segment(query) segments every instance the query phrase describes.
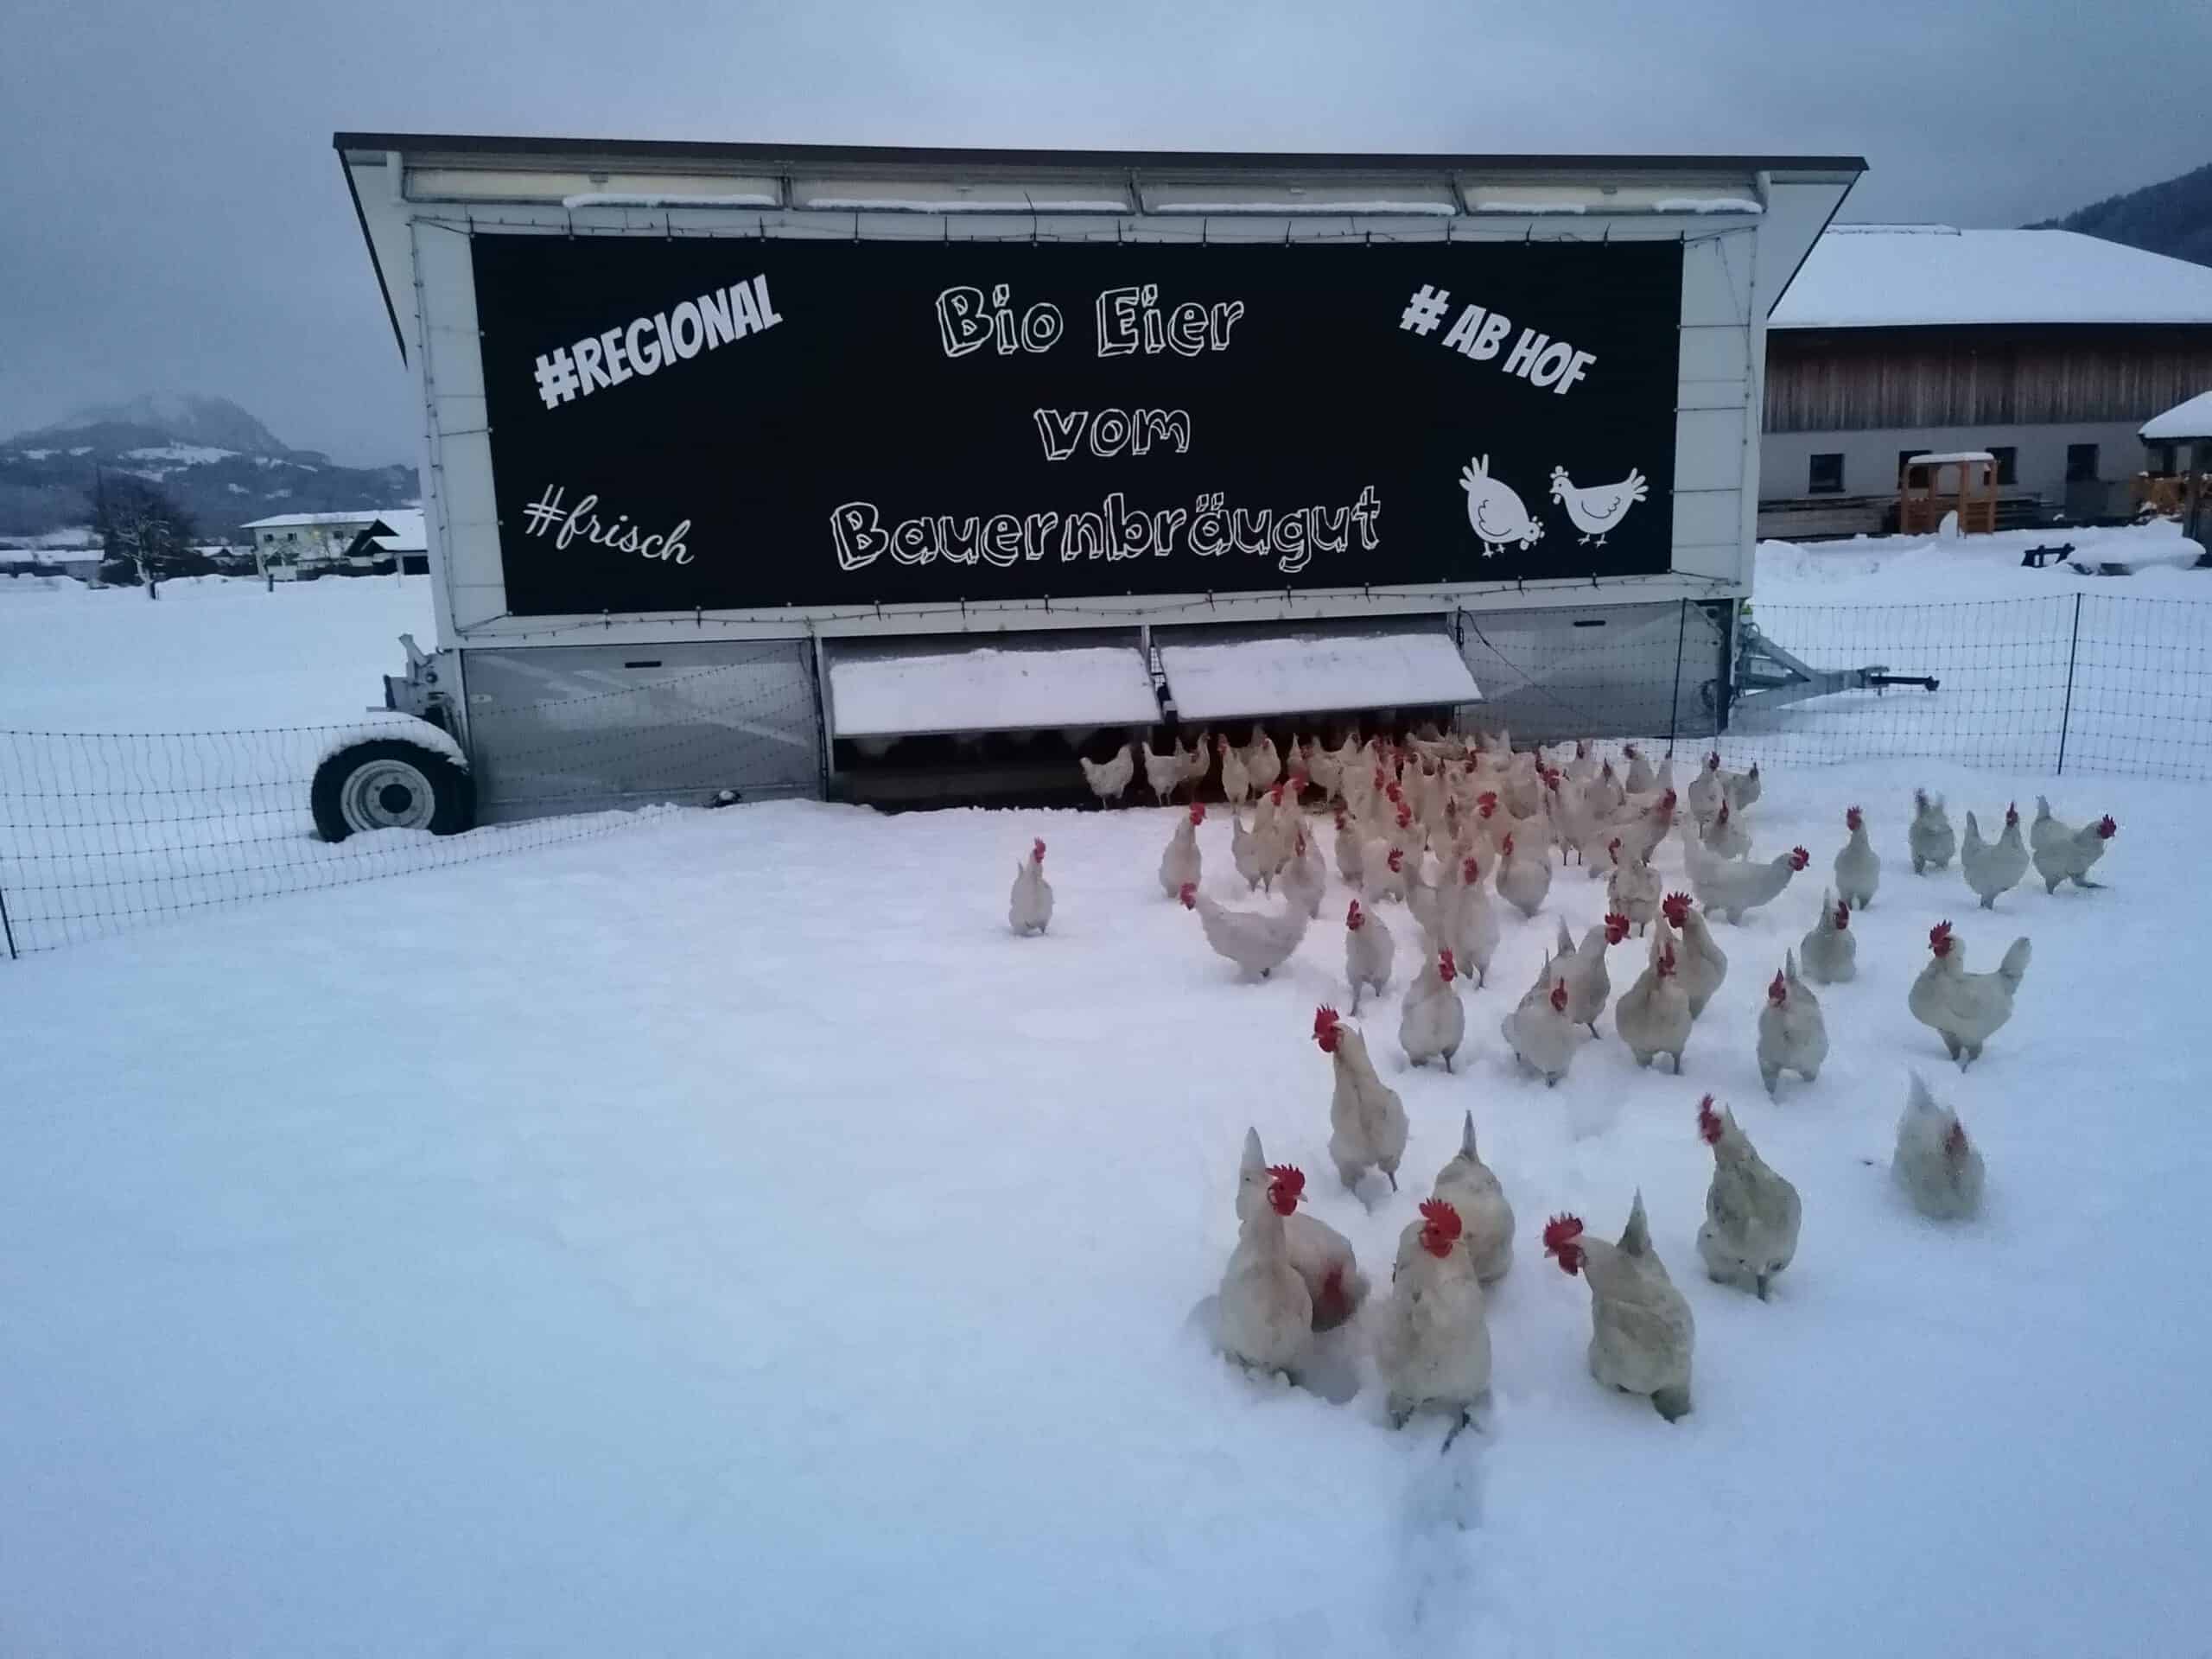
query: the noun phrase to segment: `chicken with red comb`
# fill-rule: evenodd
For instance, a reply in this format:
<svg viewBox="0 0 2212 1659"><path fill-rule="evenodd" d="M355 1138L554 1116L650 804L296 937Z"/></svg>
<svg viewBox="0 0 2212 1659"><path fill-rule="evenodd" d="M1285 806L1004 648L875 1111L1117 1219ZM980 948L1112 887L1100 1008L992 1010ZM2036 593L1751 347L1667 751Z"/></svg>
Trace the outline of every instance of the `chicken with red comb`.
<svg viewBox="0 0 2212 1659"><path fill-rule="evenodd" d="M2016 938L1994 973L1969 973L1966 968L1966 947L1947 919L1929 930L1930 958L1908 992L1908 1007L1914 1018L1937 1033L1952 1058L1964 1067L1979 1058L1988 1039L2012 1018L2015 995L2031 961L2031 947L2026 937Z"/></svg>
<svg viewBox="0 0 2212 1659"><path fill-rule="evenodd" d="M1678 1076L1693 1019L1688 994L1678 976L1679 959L1672 931L1663 921L1652 933L1647 967L1633 985L1616 1000L1614 1026L1640 1067L1649 1067L1658 1054L1668 1054Z"/></svg>
<svg viewBox="0 0 2212 1659"><path fill-rule="evenodd" d="M1797 950L1806 978L1824 985L1847 982L1856 976L1856 935L1852 931L1850 906L1834 898L1833 893L1824 892L1821 912L1813 927L1803 937Z"/></svg>
<svg viewBox="0 0 2212 1659"><path fill-rule="evenodd" d="M1764 1164L1729 1109L1715 1110L1713 1097L1707 1094L1699 1104L1699 1135L1713 1151L1714 1168L1706 1200L1706 1217L1696 1241L1711 1280L1768 1298L1771 1281L1793 1261L1800 1230L1802 1203L1795 1186Z"/></svg>
<svg viewBox="0 0 2212 1659"><path fill-rule="evenodd" d="M1339 1232L1298 1205L1305 1194L1306 1177L1294 1166L1268 1165L1255 1129L1248 1129L1241 1160L1236 1209L1240 1222L1248 1220L1261 1209L1272 1208L1282 1216L1287 1258L1306 1284L1311 1305L1311 1329L1317 1333L1327 1332L1352 1318L1368 1294L1369 1281L1360 1272L1351 1243Z"/></svg>
<svg viewBox="0 0 2212 1659"><path fill-rule="evenodd" d="M1193 802L1186 814L1178 817L1159 866L1158 879L1164 894L1171 899L1178 899L1184 885L1197 887L1202 880L1203 860L1197 833L1205 818L1205 808Z"/></svg>
<svg viewBox="0 0 2212 1659"><path fill-rule="evenodd" d="M1048 928L1053 911L1053 893L1043 873L1046 843L1037 838L1028 858L1019 862L1009 898L1008 921L1010 930L1018 936L1040 935Z"/></svg>
<svg viewBox="0 0 2212 1659"><path fill-rule="evenodd" d="M1373 1065L1360 1027L1332 1018L1330 1037L1320 1044L1332 1062L1330 1154L1346 1188L1353 1190L1370 1170L1381 1170L1395 1191L1396 1171L1407 1145L1408 1125L1402 1102L1381 1079ZM1320 1018L1317 1014L1317 1041Z"/></svg>
<svg viewBox="0 0 2212 1659"><path fill-rule="evenodd" d="M2037 797L2037 813L2029 836L2034 868L2045 882L2047 893L2055 893L2058 886L2069 880L2078 888L2094 888L2102 885L2088 879L2088 872L2103 855L2119 825L2108 814L2076 829L2053 817L2047 798Z"/></svg>
<svg viewBox="0 0 2212 1659"><path fill-rule="evenodd" d="M1800 976L1795 951L1786 953L1784 969L1774 976L1758 1022L1757 1058L1763 1082L1770 1098L1775 1097L1783 1072L1795 1072L1808 1083L1816 1081L1829 1049L1823 1014L1817 996Z"/></svg>
<svg viewBox="0 0 2212 1659"><path fill-rule="evenodd" d="M1391 977L1395 957L1395 942L1389 930L1379 916L1366 911L1357 898L1350 901L1346 913L1344 949L1346 977L1351 988L1351 1013L1357 1014L1363 993L1370 990L1379 995L1386 990Z"/></svg>
<svg viewBox="0 0 2212 1659"><path fill-rule="evenodd" d="M1419 1205L1420 1219L1408 1224L1400 1246L1400 1264L1376 1333L1376 1364L1386 1388L1386 1407L1395 1426L1402 1427L1419 1411L1441 1411L1465 1423L1491 1387L1491 1351L1486 1320L1486 1300L1473 1258L1465 1244L1463 1219L1448 1200L1430 1198Z"/></svg>
<svg viewBox="0 0 2212 1659"><path fill-rule="evenodd" d="M1641 1192L1637 1193L1618 1243L1591 1237L1575 1216L1554 1217L1543 1231L1546 1249L1569 1274L1580 1274L1588 1284L1592 1300L1592 1334L1588 1350L1589 1368L1598 1382L1623 1391L1649 1396L1662 1416L1673 1422L1690 1411L1694 1317L1653 1249Z"/></svg>

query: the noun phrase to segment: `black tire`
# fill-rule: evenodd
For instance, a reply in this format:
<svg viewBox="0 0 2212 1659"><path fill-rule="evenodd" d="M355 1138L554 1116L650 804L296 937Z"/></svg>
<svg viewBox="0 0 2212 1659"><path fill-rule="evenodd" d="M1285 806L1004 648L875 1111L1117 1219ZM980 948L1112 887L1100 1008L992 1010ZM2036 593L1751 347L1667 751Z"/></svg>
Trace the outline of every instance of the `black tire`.
<svg viewBox="0 0 2212 1659"><path fill-rule="evenodd" d="M340 842L358 831L394 827L425 829L440 836L461 832L474 826L475 802L471 772L434 748L404 739L382 739L351 744L323 761L315 772L310 792L311 810L318 832L327 842Z"/></svg>

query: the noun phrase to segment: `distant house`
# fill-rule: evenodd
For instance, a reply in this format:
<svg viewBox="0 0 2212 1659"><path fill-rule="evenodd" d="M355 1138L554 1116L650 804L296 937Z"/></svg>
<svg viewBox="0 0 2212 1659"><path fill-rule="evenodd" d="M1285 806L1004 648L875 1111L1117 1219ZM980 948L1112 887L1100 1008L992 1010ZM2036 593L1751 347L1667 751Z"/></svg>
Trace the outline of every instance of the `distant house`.
<svg viewBox="0 0 2212 1659"><path fill-rule="evenodd" d="M2000 524L2126 516L2132 505L2130 484L2145 463L2143 422L2212 381L2212 269L2070 232L1844 225L1822 236L1769 321L1758 531L1765 537L1878 531L1896 507L1902 462L1914 453L1987 451L1997 458Z"/></svg>
<svg viewBox="0 0 2212 1659"><path fill-rule="evenodd" d="M423 512L415 508L284 514L255 520L243 526L253 535L256 564L282 580L348 570L361 572L397 567L410 575L428 573L427 548Z"/></svg>
<svg viewBox="0 0 2212 1659"><path fill-rule="evenodd" d="M103 556L98 550L54 548L21 550L0 549L0 581L18 577L67 576L89 584L97 582Z"/></svg>

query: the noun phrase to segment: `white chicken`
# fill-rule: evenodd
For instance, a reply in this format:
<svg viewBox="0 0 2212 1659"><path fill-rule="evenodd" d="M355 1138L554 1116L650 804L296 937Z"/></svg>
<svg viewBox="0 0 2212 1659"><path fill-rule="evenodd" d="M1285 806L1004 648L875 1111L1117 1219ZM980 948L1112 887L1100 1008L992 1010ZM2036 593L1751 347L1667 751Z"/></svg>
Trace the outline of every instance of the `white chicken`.
<svg viewBox="0 0 2212 1659"><path fill-rule="evenodd" d="M1764 1163L1729 1110L1715 1113L1713 1096L1705 1096L1698 1110L1699 1134L1713 1150L1715 1166L1706 1198L1706 1219L1697 1236L1697 1248L1713 1281L1751 1292L1767 1300L1772 1279L1791 1263L1799 1238L1802 1204L1794 1185Z"/></svg>
<svg viewBox="0 0 2212 1659"><path fill-rule="evenodd" d="M1405 899L1408 885L1406 849L1385 838L1368 840L1363 850L1363 888L1371 904L1378 904L1386 899Z"/></svg>
<svg viewBox="0 0 2212 1659"><path fill-rule="evenodd" d="M1548 849L1539 842L1522 848L1510 832L1499 843L1500 858L1494 878L1498 894L1526 917L1532 917L1541 908L1549 891L1552 874Z"/></svg>
<svg viewBox="0 0 2212 1659"><path fill-rule="evenodd" d="M1185 907L1198 912L1205 938L1214 951L1248 975L1265 979L1294 953L1310 919L1306 912L1287 901L1278 911L1250 912L1227 908L1197 891L1195 886L1185 886L1179 895Z"/></svg>
<svg viewBox="0 0 2212 1659"><path fill-rule="evenodd" d="M1282 872L1283 888L1287 902L1305 908L1310 918L1318 918L1326 887L1325 870L1319 853L1301 825L1294 831L1291 855Z"/></svg>
<svg viewBox="0 0 2212 1659"><path fill-rule="evenodd" d="M2107 842L2117 833L2117 823L2108 815L2075 830L2052 817L2047 799L2037 796L2037 814L2029 835L2033 861L2038 874L2045 880L2047 893L2053 893L2059 884L2070 879L2077 887L2093 888L2101 885L2088 880L2088 872L2103 855Z"/></svg>
<svg viewBox="0 0 2212 1659"><path fill-rule="evenodd" d="M1352 1014L1357 1016L1363 992L1370 990L1379 995L1386 990L1392 973L1395 941L1380 918L1366 912L1356 898L1350 903L1346 918L1345 954L1346 973L1352 992Z"/></svg>
<svg viewBox="0 0 2212 1659"><path fill-rule="evenodd" d="M1426 967L1410 980L1402 1004L1399 1036L1408 1062L1418 1067L1433 1058L1440 1058L1446 1072L1452 1071L1453 1058L1465 1039L1465 1011L1455 987L1456 965L1451 950L1440 950L1433 969Z"/></svg>
<svg viewBox="0 0 2212 1659"><path fill-rule="evenodd" d="M1661 1052L1669 1056L1676 1076L1681 1072L1682 1055L1694 1021L1688 998L1677 976L1678 960L1672 934L1664 925L1653 933L1650 958L1643 973L1616 1001L1614 1026L1640 1067L1649 1067Z"/></svg>
<svg viewBox="0 0 2212 1659"><path fill-rule="evenodd" d="M1252 783L1243 751L1231 746L1224 734L1216 737L1216 747L1220 764L1221 785L1224 798L1233 808L1241 806L1252 792Z"/></svg>
<svg viewBox="0 0 2212 1659"><path fill-rule="evenodd" d="M1231 838L1232 862L1239 876L1247 881L1248 891L1255 890L1264 882L1272 885L1273 871L1268 861L1267 840L1260 832L1260 818L1256 811L1252 830L1248 830L1239 810L1231 807L1232 834Z"/></svg>
<svg viewBox="0 0 2212 1659"><path fill-rule="evenodd" d="M1605 958L1606 950L1626 938L1630 924L1625 915L1610 912L1599 925L1587 930L1579 947L1575 944L1563 919L1559 923L1558 951L1553 971L1566 982L1570 995L1566 1014L1571 1024L1586 1027L1594 1039L1598 1034L1595 1022L1611 997L1611 988Z"/></svg>
<svg viewBox="0 0 2212 1659"><path fill-rule="evenodd" d="M1624 783L1624 793L1627 798L1646 796L1653 791L1655 782L1655 775L1649 760L1637 744L1624 744L1623 753L1629 763Z"/></svg>
<svg viewBox="0 0 2212 1659"><path fill-rule="evenodd" d="M1489 474L1489 457L1478 455L1463 469L1460 482L1468 494L1468 518L1483 546L1484 556L1490 558L1513 543L1524 549L1532 547L1543 535L1543 526L1530 515L1518 493Z"/></svg>
<svg viewBox="0 0 2212 1659"><path fill-rule="evenodd" d="M1590 1284L1593 1332L1588 1351L1589 1368L1598 1382L1625 1392L1649 1396L1660 1414L1671 1423L1690 1412L1694 1323L1691 1311L1653 1250L1640 1191L1618 1244L1586 1236L1581 1219L1568 1214L1554 1217L1542 1231L1545 1249L1570 1276L1580 1273Z"/></svg>
<svg viewBox="0 0 2212 1659"><path fill-rule="evenodd" d="M1295 1375L1312 1351L1313 1312L1311 1294L1289 1257L1284 1221L1296 1211L1306 1179L1294 1166L1270 1168L1265 1202L1241 1223L1239 1241L1225 1268L1217 1298L1217 1330L1221 1347L1228 1356L1256 1370Z"/></svg>
<svg viewBox="0 0 2212 1659"><path fill-rule="evenodd" d="M1363 839L1356 823L1352 822L1345 804L1339 801L1334 811L1335 845L1335 862L1339 877L1348 887L1359 887L1363 885L1364 869L1363 855Z"/></svg>
<svg viewBox="0 0 2212 1659"><path fill-rule="evenodd" d="M1704 910L1739 925L1746 914L1778 897L1796 874L1805 868L1810 857L1802 845L1764 862L1717 859L1694 842L1686 849L1685 863L1693 890Z"/></svg>
<svg viewBox="0 0 2212 1659"><path fill-rule="evenodd" d="M1395 1172L1404 1154L1408 1131L1408 1119L1399 1096L1382 1083L1373 1065L1361 1028L1342 1020L1333 1009L1325 1007L1316 1010L1313 1038L1332 1063L1330 1154L1346 1188L1352 1190L1370 1169L1382 1169L1394 1192L1397 1188Z"/></svg>
<svg viewBox="0 0 2212 1659"><path fill-rule="evenodd" d="M1980 908L1993 909L1997 898L2019 883L2031 862L2016 806L2008 804L2000 837L1994 844L1984 842L1974 811L1966 813L1964 836L1959 849L1960 866L1967 886L1977 893Z"/></svg>
<svg viewBox="0 0 2212 1659"><path fill-rule="evenodd" d="M1783 1071L1795 1071L1808 1083L1816 1082L1828 1048L1823 1014L1817 997L1799 976L1795 952L1788 952L1784 969L1777 973L1768 988L1767 1001L1758 1017L1756 1053L1760 1073L1770 1098L1775 1098Z"/></svg>
<svg viewBox="0 0 2212 1659"><path fill-rule="evenodd" d="M1125 741L1113 757L1103 763L1096 763L1078 755L1078 761L1089 786L1103 805L1118 803L1132 781L1135 769L1135 753L1132 745Z"/></svg>
<svg viewBox="0 0 2212 1659"><path fill-rule="evenodd" d="M1579 543L1605 545L1607 535L1618 527L1631 506L1648 499L1648 483L1639 470L1632 467L1626 478L1618 483L1599 486L1575 487L1563 467L1554 466L1549 480L1553 501L1564 505L1570 521L1581 534Z"/></svg>
<svg viewBox="0 0 2212 1659"><path fill-rule="evenodd" d="M1567 1075L1581 1037L1579 1029L1567 1017L1568 992L1563 980L1554 979L1548 995L1527 998L1501 1021L1501 1033L1522 1069L1543 1078L1548 1087L1554 1086Z"/></svg>
<svg viewBox="0 0 2212 1659"><path fill-rule="evenodd" d="M1178 738L1170 750L1164 753L1153 750L1147 740L1141 744L1141 760L1147 786L1154 795L1156 804L1164 806L1173 792L1186 779L1187 758Z"/></svg>
<svg viewBox="0 0 2212 1659"><path fill-rule="evenodd" d="M1931 958L1910 988L1907 1005L1913 1017L1938 1033L1951 1058L1963 1068L1980 1057L1987 1039L2011 1020L2015 994L2031 961L2031 947L2027 937L2016 938L1994 973L1967 973L1964 942L1955 938L1948 920L1938 923L1929 932Z"/></svg>
<svg viewBox="0 0 2212 1659"><path fill-rule="evenodd" d="M1273 788L1284 776L1281 758L1271 735L1263 730L1257 730L1244 752L1245 766L1250 783L1255 791L1265 791Z"/></svg>
<svg viewBox="0 0 2212 1659"><path fill-rule="evenodd" d="M1947 868L1955 853L1956 837L1941 797L1931 798L1924 789L1914 791L1915 812L1908 828L1908 844L1915 874L1920 874L1931 868L1939 870Z"/></svg>
<svg viewBox="0 0 2212 1659"><path fill-rule="evenodd" d="M1502 1278L1510 1267L1515 1216L1497 1177L1480 1158L1471 1110L1463 1113L1463 1134L1459 1149L1439 1171L1430 1196L1452 1204L1463 1221L1462 1244L1472 1259L1478 1278L1487 1286ZM1402 1272L1408 1262L1408 1236L1402 1238L1395 1271Z"/></svg>
<svg viewBox="0 0 2212 1659"><path fill-rule="evenodd" d="M1980 1210L1985 1179L1985 1164L1955 1111L1936 1103L1917 1071L1911 1073L1908 1102L1900 1121L1891 1164L1892 1177L1917 1210L1933 1220L1969 1219Z"/></svg>
<svg viewBox="0 0 2212 1659"><path fill-rule="evenodd" d="M1472 969L1477 975L1478 987L1487 986L1487 975L1501 938L1501 926L1483 882L1478 860L1471 855L1460 857L1454 873L1457 878L1438 887L1433 937L1438 946L1450 949L1460 970Z"/></svg>
<svg viewBox="0 0 2212 1659"><path fill-rule="evenodd" d="M1702 846L1707 852L1722 860L1738 861L1748 856L1751 843L1751 836L1738 820L1732 806L1723 798L1700 832Z"/></svg>
<svg viewBox="0 0 2212 1659"><path fill-rule="evenodd" d="M1205 783L1211 769L1213 752L1205 733L1201 731L1186 758L1183 781L1189 785L1192 801Z"/></svg>
<svg viewBox="0 0 2212 1659"><path fill-rule="evenodd" d="M1595 818L1610 819L1624 804L1627 794L1609 757L1601 763L1596 777L1589 785L1586 797L1586 804Z"/></svg>
<svg viewBox="0 0 2212 1659"><path fill-rule="evenodd" d="M1205 818L1205 807L1194 802L1185 815L1179 817L1159 865L1158 878L1164 894L1170 899L1178 899L1184 886L1198 887L1202 880L1202 855L1196 832Z"/></svg>
<svg viewBox="0 0 2212 1659"><path fill-rule="evenodd" d="M1722 773L1723 798L1739 817L1762 798L1763 787L1759 764L1754 761L1746 772L1739 774Z"/></svg>
<svg viewBox="0 0 2212 1659"><path fill-rule="evenodd" d="M1053 911L1053 892L1042 873L1046 845L1042 839L1036 839L1027 859L1019 861L1009 899L1008 920L1010 929L1018 936L1041 934L1047 930Z"/></svg>
<svg viewBox="0 0 2212 1659"><path fill-rule="evenodd" d="M1879 884L1880 860L1871 845L1862 810L1854 804L1847 809L1846 815L1848 839L1834 861L1836 894L1855 911L1862 912L1868 908Z"/></svg>
<svg viewBox="0 0 2212 1659"><path fill-rule="evenodd" d="M1850 929L1850 907L1824 890L1821 917L1800 943L1799 954L1807 976L1818 982L1827 984L1846 982L1855 977L1856 936Z"/></svg>
<svg viewBox="0 0 2212 1659"><path fill-rule="evenodd" d="M1641 937L1658 914L1663 892L1661 878L1644 859L1624 857L1621 841L1617 836L1607 844L1611 872L1607 879L1607 906L1609 912L1624 914Z"/></svg>
<svg viewBox="0 0 2212 1659"><path fill-rule="evenodd" d="M1351 1244L1341 1233L1306 1211L1298 1211L1283 1218L1287 1258L1306 1286L1313 1309L1311 1328L1319 1334L1337 1328L1355 1316L1370 1286L1359 1270ZM1248 1128L1242 1154L1236 1209L1241 1223L1268 1207L1268 1189L1276 1178L1266 1165L1256 1128Z"/></svg>
<svg viewBox="0 0 2212 1659"><path fill-rule="evenodd" d="M1700 825L1715 816L1723 801L1720 755L1715 751L1709 752L1699 771L1684 792L1684 800L1691 813Z"/></svg>
<svg viewBox="0 0 2212 1659"><path fill-rule="evenodd" d="M1418 1410L1440 1408L1458 1414L1462 1422L1491 1387L1491 1354L1484 1291L1465 1243L1463 1218L1451 1202L1433 1198L1420 1203L1420 1220L1408 1224L1400 1249L1402 1262L1386 1302L1375 1344L1376 1364L1386 1390L1386 1407L1395 1427L1402 1427Z"/></svg>
<svg viewBox="0 0 2212 1659"><path fill-rule="evenodd" d="M1690 896L1678 893L1667 895L1661 908L1667 923L1681 938L1676 973L1689 1004L1693 1020L1699 1018L1726 977L1728 959L1712 935L1701 912L1692 909Z"/></svg>

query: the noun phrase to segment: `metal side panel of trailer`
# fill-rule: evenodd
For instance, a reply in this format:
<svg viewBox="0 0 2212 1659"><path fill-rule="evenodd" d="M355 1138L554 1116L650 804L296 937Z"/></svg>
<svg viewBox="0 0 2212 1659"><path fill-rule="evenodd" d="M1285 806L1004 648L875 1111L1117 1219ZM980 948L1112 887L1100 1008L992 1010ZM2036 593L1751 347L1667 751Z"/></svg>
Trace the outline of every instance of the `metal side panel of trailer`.
<svg viewBox="0 0 2212 1659"><path fill-rule="evenodd" d="M1725 709L1734 601L1616 604L1510 611L1462 610L1456 620L1462 657L1484 692L1478 723L1529 741L1549 742L1579 737L1702 738L1713 734Z"/></svg>

